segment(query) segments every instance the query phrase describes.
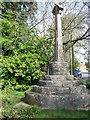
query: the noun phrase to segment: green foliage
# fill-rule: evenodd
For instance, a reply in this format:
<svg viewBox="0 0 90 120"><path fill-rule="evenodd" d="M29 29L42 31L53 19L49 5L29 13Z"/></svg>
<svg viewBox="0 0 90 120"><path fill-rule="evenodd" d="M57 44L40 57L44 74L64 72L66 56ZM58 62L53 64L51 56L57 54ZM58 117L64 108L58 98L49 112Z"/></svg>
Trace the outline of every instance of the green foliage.
<svg viewBox="0 0 90 120"><path fill-rule="evenodd" d="M2 106L3 108L7 106L12 106L19 102L22 97L24 97L24 93L26 92L22 91L16 91L7 86L5 89L0 92L0 96L2 97Z"/></svg>
<svg viewBox="0 0 90 120"><path fill-rule="evenodd" d="M3 17L0 18L0 21L2 21L2 55L4 56L1 56L2 60L2 63L1 68L2 66L1 73L1 80L3 83L2 88L4 88L9 85L10 86L17 90L24 90L28 89L29 85L33 84L34 82L39 80L39 79L43 74L42 70L40 69L44 66L47 65L53 54L52 51L51 44L52 44L51 40L46 41L46 38L48 37L43 37L37 36L34 32L34 30L31 31L30 28L24 20L19 19L19 21L15 20L18 15L18 14L19 13L15 12L15 8L13 9L13 8L15 4L11 2L12 6L10 9L7 9L6 6L8 5L6 2L5 8L4 12L3 13ZM16 14L13 14L13 10L15 13ZM25 14L24 12L23 14ZM17 7L17 4L16 5Z"/></svg>
<svg viewBox="0 0 90 120"><path fill-rule="evenodd" d="M81 84L85 85L87 89L90 89L90 80L83 80L82 79Z"/></svg>
<svg viewBox="0 0 90 120"><path fill-rule="evenodd" d="M86 86L89 90L90 88L90 80L87 80L86 82Z"/></svg>
<svg viewBox="0 0 90 120"><path fill-rule="evenodd" d="M34 106L24 107L25 106L15 107L10 107L9 105L9 108L7 107L6 106L2 112L3 117L6 118L16 118L20 119L18 118L22 119L20 118L27 119L35 117L35 115L39 114L40 110L35 104Z"/></svg>
<svg viewBox="0 0 90 120"><path fill-rule="evenodd" d="M75 68L79 68L80 62L79 63L78 59L74 58L74 59L73 63L74 62L72 67L72 65L70 62L69 67L70 73L73 73L74 69Z"/></svg>
<svg viewBox="0 0 90 120"><path fill-rule="evenodd" d="M85 53L85 60L86 60L85 64L88 71L90 71L90 50L88 49Z"/></svg>
<svg viewBox="0 0 90 120"><path fill-rule="evenodd" d="M8 85L12 86L13 84L13 86L20 85L30 85L31 83L31 81L38 80L42 74L41 67L48 63L49 60L51 56L50 55L51 51L47 49L47 51L45 51L46 46L45 45L45 49L42 45L40 41L45 42L45 38L37 40L35 36L33 39L34 40L30 40L23 42L25 43L18 42L18 49L13 49L13 53L9 56L4 56L2 60L2 73L1 78L2 76L2 81L4 82L4 86L3 87ZM50 54L47 57L46 53Z"/></svg>
<svg viewBox="0 0 90 120"><path fill-rule="evenodd" d="M78 59L74 58L74 68L79 68L80 63Z"/></svg>
<svg viewBox="0 0 90 120"><path fill-rule="evenodd" d="M87 70L90 71L90 63L88 59L88 62L85 63Z"/></svg>
<svg viewBox="0 0 90 120"><path fill-rule="evenodd" d="M21 106L23 105L19 106L14 106L21 101L19 100L24 97L25 92L23 91L17 91L10 89L12 88L6 87L4 90L0 91L0 97L2 97L2 109L3 107L2 112L2 116L6 118L32 118L33 117L40 112L40 108L35 105L33 106Z"/></svg>

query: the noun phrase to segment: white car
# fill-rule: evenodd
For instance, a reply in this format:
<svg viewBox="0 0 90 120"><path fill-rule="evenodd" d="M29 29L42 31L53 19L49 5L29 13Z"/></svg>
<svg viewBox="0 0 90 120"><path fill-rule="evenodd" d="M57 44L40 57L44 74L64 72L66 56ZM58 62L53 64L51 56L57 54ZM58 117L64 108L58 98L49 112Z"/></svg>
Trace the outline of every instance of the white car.
<svg viewBox="0 0 90 120"><path fill-rule="evenodd" d="M90 79L90 71L89 73L86 69L85 71L81 71L81 77L83 78Z"/></svg>

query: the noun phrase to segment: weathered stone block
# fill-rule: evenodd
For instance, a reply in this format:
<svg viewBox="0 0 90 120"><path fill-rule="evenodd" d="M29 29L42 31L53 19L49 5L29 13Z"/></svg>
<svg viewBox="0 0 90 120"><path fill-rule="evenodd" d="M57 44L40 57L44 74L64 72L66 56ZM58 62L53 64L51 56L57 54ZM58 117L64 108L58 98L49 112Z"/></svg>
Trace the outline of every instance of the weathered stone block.
<svg viewBox="0 0 90 120"><path fill-rule="evenodd" d="M42 94L36 93L29 91L27 93L26 91L25 98L28 104L33 105L31 104L36 104L41 107L44 108L63 108L67 107L67 104L65 103L68 103L68 95L63 95L65 96L61 95L52 95Z"/></svg>
<svg viewBox="0 0 90 120"><path fill-rule="evenodd" d="M81 82L78 80L74 80L72 81L74 86L79 86Z"/></svg>
<svg viewBox="0 0 90 120"><path fill-rule="evenodd" d="M71 95L70 93L69 100L71 101L69 101L72 107L73 106L75 108L85 107L85 105L89 103L89 100L87 94L82 93L84 94L77 94L79 93L75 94L77 93L72 93Z"/></svg>
<svg viewBox="0 0 90 120"><path fill-rule="evenodd" d="M86 93L87 95L88 92L86 88L87 87L83 85L81 86L71 86L73 87L69 89L71 89L71 93L80 94Z"/></svg>
<svg viewBox="0 0 90 120"><path fill-rule="evenodd" d="M88 90L87 90L85 85L80 85L79 87L81 88L81 92L84 93L88 93Z"/></svg>
<svg viewBox="0 0 90 120"><path fill-rule="evenodd" d="M53 86L57 86L62 87L63 83L62 85L62 81L54 81L53 84L54 82Z"/></svg>
<svg viewBox="0 0 90 120"><path fill-rule="evenodd" d="M66 94L53 95L43 94L38 93L29 91L26 91L24 102L25 102L31 105L34 104L35 104L43 108L68 108L73 109L77 108L84 107L87 105L88 105L89 101L89 99L88 95L83 93L83 94L76 93Z"/></svg>
<svg viewBox="0 0 90 120"><path fill-rule="evenodd" d="M62 86L62 88L58 87L56 87L55 92L57 95L61 95L64 94L62 95L69 94L70 94L70 89L66 87L63 88Z"/></svg>
<svg viewBox="0 0 90 120"><path fill-rule="evenodd" d="M46 80L58 81L62 81L66 80L66 75L47 75L43 78Z"/></svg>
<svg viewBox="0 0 90 120"><path fill-rule="evenodd" d="M69 88L73 86L73 85L72 81L63 81L62 86L65 87L69 87Z"/></svg>
<svg viewBox="0 0 90 120"><path fill-rule="evenodd" d="M58 86L62 87L62 81L52 81L40 80L39 83L40 86L50 86L55 87L53 86Z"/></svg>
<svg viewBox="0 0 90 120"><path fill-rule="evenodd" d="M53 62L55 63L51 63L49 66L49 74L52 75L68 75L69 72L68 71L67 63L63 62Z"/></svg>
<svg viewBox="0 0 90 120"><path fill-rule="evenodd" d="M66 78L66 80L71 80L71 82L74 78L74 76L72 75L67 75Z"/></svg>
<svg viewBox="0 0 90 120"><path fill-rule="evenodd" d="M70 89L69 88L55 87L51 87L53 86L49 87L39 86L34 85L32 91L35 92L43 94L52 95L50 94L54 95L58 95L63 94L64 95L65 94L69 94L70 93Z"/></svg>
<svg viewBox="0 0 90 120"><path fill-rule="evenodd" d="M25 103L26 102L21 102L23 101L20 102L14 105L16 106L13 107L18 108L22 106L23 107L30 107L30 105Z"/></svg>
<svg viewBox="0 0 90 120"><path fill-rule="evenodd" d="M40 80L39 83L40 86L52 86L53 85L53 81L50 81Z"/></svg>

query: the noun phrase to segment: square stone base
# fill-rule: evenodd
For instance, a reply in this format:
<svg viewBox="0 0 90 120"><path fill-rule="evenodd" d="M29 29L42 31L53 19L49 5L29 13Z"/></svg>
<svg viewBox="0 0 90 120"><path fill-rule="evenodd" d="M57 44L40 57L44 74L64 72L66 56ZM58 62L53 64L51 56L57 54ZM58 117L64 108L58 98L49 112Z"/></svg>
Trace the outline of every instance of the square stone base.
<svg viewBox="0 0 90 120"><path fill-rule="evenodd" d="M49 68L49 75L68 75L69 74L68 67L66 62L53 62L55 63L50 63Z"/></svg>

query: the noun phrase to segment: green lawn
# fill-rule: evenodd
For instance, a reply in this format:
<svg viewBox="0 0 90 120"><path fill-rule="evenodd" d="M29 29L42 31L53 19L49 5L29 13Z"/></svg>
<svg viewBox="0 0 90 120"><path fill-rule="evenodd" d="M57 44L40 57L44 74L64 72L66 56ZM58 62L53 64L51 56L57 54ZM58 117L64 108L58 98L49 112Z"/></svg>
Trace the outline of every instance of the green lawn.
<svg viewBox="0 0 90 120"><path fill-rule="evenodd" d="M49 110L41 110L41 112L37 115L34 117L39 118L88 118L88 115L90 111L80 110L72 110L58 109L51 110L47 109Z"/></svg>

